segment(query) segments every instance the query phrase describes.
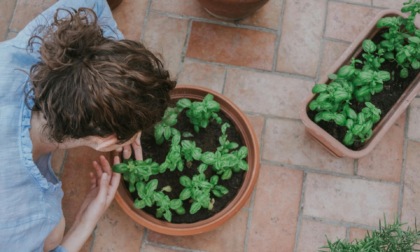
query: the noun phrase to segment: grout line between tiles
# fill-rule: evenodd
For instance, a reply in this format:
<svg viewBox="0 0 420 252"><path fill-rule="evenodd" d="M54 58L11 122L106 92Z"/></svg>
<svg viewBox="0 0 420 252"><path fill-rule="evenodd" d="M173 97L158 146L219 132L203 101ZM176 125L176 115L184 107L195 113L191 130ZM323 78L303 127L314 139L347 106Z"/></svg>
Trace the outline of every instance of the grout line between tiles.
<svg viewBox="0 0 420 252"><path fill-rule="evenodd" d="M349 228L357 228L361 229L374 230L378 228L377 226L372 226L364 224L357 223L355 222L351 222L340 220L336 220L319 217L312 216L308 215L303 215L302 217L304 221L305 220L320 222L329 225L342 227Z"/></svg>
<svg viewBox="0 0 420 252"><path fill-rule="evenodd" d="M227 69L239 69L247 71L250 71L258 73L262 73L267 74L267 73L279 76L293 78L310 81L315 81L315 78L312 76L308 76L292 73L277 71L272 72L271 70L267 70L254 68L243 66L239 66L231 65L224 63L207 61L196 58L191 58L187 57L188 60L193 62L200 63L208 64L212 65L225 67Z"/></svg>
<svg viewBox="0 0 420 252"><path fill-rule="evenodd" d="M355 159L353 163L353 175L356 176L357 176L358 172L358 159Z"/></svg>
<svg viewBox="0 0 420 252"><path fill-rule="evenodd" d="M353 5L368 7L372 7L372 6L371 2L370 4L361 3L351 2L344 0L330 0L338 3L343 3Z"/></svg>
<svg viewBox="0 0 420 252"><path fill-rule="evenodd" d="M148 0L148 6L147 6L145 15L143 24L142 25L142 31L140 37L140 41L143 43L144 38L147 25L149 17L149 15L151 7L152 0Z"/></svg>
<svg viewBox="0 0 420 252"><path fill-rule="evenodd" d="M221 93L224 94L225 92L226 82L227 80L228 70L225 66L224 68L224 75L223 80Z"/></svg>
<svg viewBox="0 0 420 252"><path fill-rule="evenodd" d="M403 146L402 161L402 165L400 177L400 181L399 186L400 186L398 203L397 208L397 215L400 220L402 216L403 200L405 185L405 176L406 168L407 152L408 140L409 142L408 135L409 124L410 114L410 106L409 106L406 111L405 125L404 130L404 141Z"/></svg>
<svg viewBox="0 0 420 252"><path fill-rule="evenodd" d="M167 249L176 250L174 251L191 252L205 252L207 251L201 250L189 249L181 247L168 245L163 244L159 243L151 242L147 242L147 244L160 248ZM142 249L144 249L143 247Z"/></svg>
<svg viewBox="0 0 420 252"><path fill-rule="evenodd" d="M326 0L325 7L324 20L321 38L320 39L320 48L319 52L318 61L315 78L316 81L318 81L320 77L321 67L323 64L324 58L325 40L325 34L327 21L328 13L328 7L330 0Z"/></svg>
<svg viewBox="0 0 420 252"><path fill-rule="evenodd" d="M149 229L145 228L144 227L144 231L143 236L141 240L140 249L140 251L143 251L144 250L146 245L150 242L148 242L148 237Z"/></svg>
<svg viewBox="0 0 420 252"><path fill-rule="evenodd" d="M247 252L248 250L248 242L250 235L250 230L252 222L252 217L254 206L255 200L256 188L255 186L251 196L251 197L248 210L248 215L246 227L245 231L244 248L244 252Z"/></svg>
<svg viewBox="0 0 420 252"><path fill-rule="evenodd" d="M400 184L399 182L395 182L382 180L374 179L366 177L360 176L356 176L338 172L332 171L321 170L317 168L310 167L303 165L298 165L290 164L262 159L261 164L265 164L270 165L279 166L293 170L298 170L303 171L307 173L310 173L322 175L327 175L341 178L352 179L356 179L363 180L369 182L379 183L396 186L399 186Z"/></svg>
<svg viewBox="0 0 420 252"><path fill-rule="evenodd" d="M302 221L304 205L305 196L306 188L306 183L307 173L305 172L303 173L302 184L302 189L299 203L298 218L296 225L295 239L294 250L296 252L298 248L299 243L300 233L302 225Z"/></svg>
<svg viewBox="0 0 420 252"><path fill-rule="evenodd" d="M163 11L155 10L152 9L151 12L153 12L157 14L171 18L180 19L185 19L193 21L211 24L229 27L234 28L239 28L252 30L269 33L276 34L277 30L271 28L256 26L238 23L230 22L219 20L214 20L200 17L183 15Z"/></svg>
<svg viewBox="0 0 420 252"><path fill-rule="evenodd" d="M194 21L190 20L189 19L188 24L187 31L184 42L183 47L181 53L180 62L180 66L177 73L175 78L178 79L179 76L183 70L184 66L185 59L186 57L186 53L188 48L190 36L191 35L192 23Z"/></svg>
<svg viewBox="0 0 420 252"><path fill-rule="evenodd" d="M20 0L15 0L14 3L13 9L13 13L10 18L7 24L7 28L4 34L3 33L3 37L2 41L7 40L9 35L12 30L10 28L11 25L13 20L14 20L14 17L16 12L17 2Z"/></svg>
<svg viewBox="0 0 420 252"><path fill-rule="evenodd" d="M280 44L282 33L282 28L283 22L286 6L286 1L284 0L282 2L282 7L279 20L276 34L276 38L274 48L273 57L272 72L275 72L277 68L278 58Z"/></svg>

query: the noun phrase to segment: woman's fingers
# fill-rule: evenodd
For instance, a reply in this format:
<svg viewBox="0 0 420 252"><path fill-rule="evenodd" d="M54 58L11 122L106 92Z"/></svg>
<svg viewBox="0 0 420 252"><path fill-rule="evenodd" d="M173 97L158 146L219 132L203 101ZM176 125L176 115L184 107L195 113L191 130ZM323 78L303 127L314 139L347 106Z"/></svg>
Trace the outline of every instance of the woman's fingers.
<svg viewBox="0 0 420 252"><path fill-rule="evenodd" d="M123 147L123 157L124 159L128 159L130 158L132 153L131 147L130 145L126 145L124 146Z"/></svg>
<svg viewBox="0 0 420 252"><path fill-rule="evenodd" d="M98 199L100 203L106 203L107 201L107 197L109 189L109 176L107 173L103 173L100 179L100 183L99 190L98 194L96 198Z"/></svg>
<svg viewBox="0 0 420 252"><path fill-rule="evenodd" d="M102 155L101 155L99 159L100 159L101 167L103 172L107 173L109 177L111 176L112 172L111 166L110 165L107 159Z"/></svg>

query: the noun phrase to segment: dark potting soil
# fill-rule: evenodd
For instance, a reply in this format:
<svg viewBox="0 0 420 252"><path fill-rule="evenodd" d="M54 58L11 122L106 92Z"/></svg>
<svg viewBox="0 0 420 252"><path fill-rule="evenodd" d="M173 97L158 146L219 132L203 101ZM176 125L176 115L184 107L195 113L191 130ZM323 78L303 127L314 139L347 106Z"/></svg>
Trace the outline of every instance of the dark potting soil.
<svg viewBox="0 0 420 252"><path fill-rule="evenodd" d="M220 198L214 197L215 201L212 211L203 208L193 215L189 214L191 203L188 199L182 202L186 212L184 215L179 215L172 211L172 223L191 223L210 218L210 217L224 209L234 198L239 190L243 182L245 172L242 171L237 173L233 173L232 177L228 180L222 180L219 175L219 180L218 184L227 188L229 192ZM219 138L221 135L221 126L212 120L206 129L200 128L199 134L195 132L184 110L178 117L178 122L174 127L181 132L188 132L194 135L194 137L187 137L181 136L181 140L192 140L196 142L196 146L201 148L203 153L207 151L215 152L219 145ZM172 172L167 169L167 172L150 177L150 179L158 179L159 182L157 191L170 184L172 188L172 192L164 192L172 199L179 198L180 193L184 188L179 182L179 178L184 175L191 178L198 173L197 168L200 163L194 160L193 162L186 164L182 172L176 170ZM160 164L164 162L170 147L170 143L166 141L161 145L156 145L154 137L154 133L153 128L143 132L141 138L144 159L150 158L154 161ZM223 123L227 122L232 126L227 129L228 140L237 143L242 147L243 143L241 137L231 121L220 111L219 115L222 119ZM156 206L143 208L142 210L155 217L156 210ZM205 172L206 177L209 178L216 174L209 166ZM134 199L138 197L136 193L130 194Z"/></svg>
<svg viewBox="0 0 420 252"><path fill-rule="evenodd" d="M406 79L399 77L400 68L397 68L397 64L395 61L391 62L386 60L381 66L381 70L387 71L391 73L391 79L384 83L384 87L383 91L372 96L371 103L381 110L381 118L383 118L397 101L410 84L416 77L420 70L409 70L409 75ZM346 127L337 125L333 122L328 122L322 121L317 124L328 133L342 143L347 131ZM351 103L351 107L358 113L365 107L364 102L362 103L352 100ZM364 143L356 140L353 146L346 146L353 150L358 150L364 147ZM386 30L379 32L373 37L372 41L376 44L383 38L381 36ZM315 111L308 110L308 116L313 122L317 112ZM363 61L362 52L356 58ZM356 68L361 69L360 65ZM374 128L380 121L373 126Z"/></svg>

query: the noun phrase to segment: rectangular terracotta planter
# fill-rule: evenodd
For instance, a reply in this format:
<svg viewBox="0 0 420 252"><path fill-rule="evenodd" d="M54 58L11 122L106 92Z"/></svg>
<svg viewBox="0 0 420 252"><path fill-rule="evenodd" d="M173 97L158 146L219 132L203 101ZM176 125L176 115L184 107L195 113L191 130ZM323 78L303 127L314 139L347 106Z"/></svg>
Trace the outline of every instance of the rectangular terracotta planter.
<svg viewBox="0 0 420 252"><path fill-rule="evenodd" d="M387 114L382 116L382 118L378 124L374 127L372 136L364 145L361 149L357 150L350 149L333 137L309 118L307 112L309 111L308 104L314 99L315 95L312 94L305 100L304 105L301 110L301 119L305 126L307 131L317 140L333 154L338 157L360 158L372 151L389 129L406 109L410 103L420 91L420 73L412 82ZM348 48L330 69L329 74L337 72L340 67L349 63L351 59L357 57L362 50L362 44L364 40L372 38L381 30L375 26L378 20L384 17L403 16L402 12L391 10L386 10L379 13L372 21L357 37ZM328 76L324 76L318 83L329 83Z"/></svg>

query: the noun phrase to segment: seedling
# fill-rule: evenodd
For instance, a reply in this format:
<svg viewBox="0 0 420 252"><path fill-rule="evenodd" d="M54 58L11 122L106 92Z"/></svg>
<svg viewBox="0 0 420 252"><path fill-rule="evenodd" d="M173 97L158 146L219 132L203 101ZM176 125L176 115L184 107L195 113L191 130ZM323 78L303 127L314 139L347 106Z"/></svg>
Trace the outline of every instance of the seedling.
<svg viewBox="0 0 420 252"><path fill-rule="evenodd" d="M415 17L420 11L420 1L410 0L402 7L402 12L406 12L410 13L407 18L399 17L386 17L379 20L377 24L377 28L384 28L382 35L382 40L377 44L369 39L364 40L362 44L363 51L360 59L353 59L349 65L342 66L336 73L329 75L330 82L328 85L322 83L314 85L312 92L317 95L309 104L309 109L316 112L314 120L317 124L321 121L333 122L339 126L346 127L347 131L344 137L341 141L346 145L350 146L357 142L363 143L371 137L373 127L380 119L381 111L374 106L371 102L372 96L383 91L385 83L393 79L393 73L383 70L382 66L385 61L395 61L400 69L399 74L400 78L407 78L411 69L415 70L420 69L420 30L416 29L414 22ZM358 109L361 112L357 114L351 107L356 102L365 104L366 108Z"/></svg>
<svg viewBox="0 0 420 252"><path fill-rule="evenodd" d="M230 179L233 173L248 170L248 165L245 159L248 154L247 148L229 140L226 130L231 126L227 123L222 124L222 118L217 114L220 110L220 105L213 100L213 96L209 94L200 102L187 99L179 99L174 108L168 108L165 112L161 122L155 125L154 130L155 141L159 146L165 142L170 142L169 150L164 161L160 165L149 158L144 161L123 160L125 162L113 166L113 170L123 174L123 178L128 182L130 192L137 192L138 198L134 202L135 207L141 209L148 207L156 206L155 216L171 222L174 213L183 215L186 211L182 202L189 199L192 203L188 213L194 214L204 208L212 211L216 198L221 198L229 192L227 188L218 184L220 175L222 180ZM166 194L172 190L171 186L166 186L158 190L158 181L154 176L163 173L176 171L181 172L192 167L193 163L198 163L197 172L192 178L184 175L180 177L179 183L185 187L181 192L178 199L172 199ZM205 129L212 121L221 126L221 135L218 140L220 145L216 148L215 152L203 152L194 141L194 134L199 133L199 129ZM176 127L178 117L184 110L194 128L194 132L180 132ZM216 174L207 179L205 173L210 165L213 169L212 173Z"/></svg>
<svg viewBox="0 0 420 252"><path fill-rule="evenodd" d="M368 231L366 235L363 239L350 242L339 239L333 242L328 239L327 240L328 245L321 248L320 252L359 252L364 251L369 252L380 251L399 252L420 251L414 248L414 245L419 244L420 233L415 226L414 230L408 227L406 230L401 229L404 224L400 223L397 218L393 224L387 224L384 218L384 226L379 221L379 229L371 232Z"/></svg>
<svg viewBox="0 0 420 252"><path fill-rule="evenodd" d="M201 208L205 208L209 210L213 209L214 200L209 193L212 192L216 197L220 197L228 193L228 189L220 185L217 185L218 181L217 175L215 175L208 181L203 173L193 176L191 180L188 176L182 176L179 183L185 187L181 193L179 197L182 200L186 200L191 198L192 202L189 212L190 214L194 214L198 212Z"/></svg>

